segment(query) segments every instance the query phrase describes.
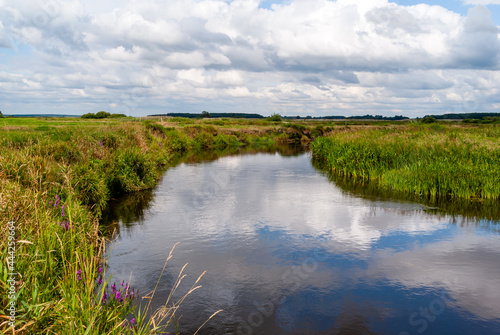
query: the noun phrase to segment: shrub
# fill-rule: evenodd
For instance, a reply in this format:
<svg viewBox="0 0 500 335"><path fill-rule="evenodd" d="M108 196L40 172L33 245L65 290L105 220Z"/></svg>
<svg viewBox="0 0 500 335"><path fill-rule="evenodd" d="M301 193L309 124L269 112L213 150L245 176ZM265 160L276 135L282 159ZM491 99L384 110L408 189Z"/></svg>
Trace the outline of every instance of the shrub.
<svg viewBox="0 0 500 335"><path fill-rule="evenodd" d="M266 118L267 121L272 121L281 122L282 120L282 116L280 114L276 113Z"/></svg>
<svg viewBox="0 0 500 335"><path fill-rule="evenodd" d="M123 118L128 116L124 114L120 114L118 113L116 114L112 114L108 117L113 118Z"/></svg>
<svg viewBox="0 0 500 335"><path fill-rule="evenodd" d="M426 117L422 118L421 122L426 124L431 123L435 123L436 121L436 119L434 117L430 116L424 116Z"/></svg>

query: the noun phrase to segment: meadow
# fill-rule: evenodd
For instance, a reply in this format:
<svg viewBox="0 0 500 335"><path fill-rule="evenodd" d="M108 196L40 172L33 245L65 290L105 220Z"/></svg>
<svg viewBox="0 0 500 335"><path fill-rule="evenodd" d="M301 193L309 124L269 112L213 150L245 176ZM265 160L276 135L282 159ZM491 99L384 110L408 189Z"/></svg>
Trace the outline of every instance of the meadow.
<svg viewBox="0 0 500 335"><path fill-rule="evenodd" d="M496 125L484 125L475 127L456 124L437 123L429 124L414 124L400 126L357 128L342 128L328 136L317 139L311 146L314 161L332 173L349 177L353 179L368 180L376 183L377 187L431 199L443 198L484 199L492 199L496 200L500 198L500 127Z"/></svg>
<svg viewBox="0 0 500 335"><path fill-rule="evenodd" d="M166 324L174 322L177 302L169 301L161 311L148 311L147 291L140 294L143 298L125 283L106 282L105 235L104 228L99 225L99 219L110 198L126 193L153 188L166 169L175 163L178 156L186 152L209 151L232 152L241 146L264 146L276 143L310 141L312 126L306 125L294 126L286 123L244 120L191 120L182 118L141 120L130 118L97 120L72 118L5 118L0 120L0 189L1 255L4 260L11 254L10 263L0 262L0 284L2 292L10 292L11 288L15 289L15 311L11 314L14 295L4 294L0 295L0 330L6 334L119 334L123 333L150 334L161 332Z"/></svg>

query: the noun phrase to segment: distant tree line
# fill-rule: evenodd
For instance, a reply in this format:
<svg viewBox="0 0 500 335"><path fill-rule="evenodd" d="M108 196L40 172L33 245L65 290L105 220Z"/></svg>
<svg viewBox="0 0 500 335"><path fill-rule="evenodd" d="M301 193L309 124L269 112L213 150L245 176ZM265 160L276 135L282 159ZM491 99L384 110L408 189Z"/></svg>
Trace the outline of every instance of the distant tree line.
<svg viewBox="0 0 500 335"><path fill-rule="evenodd" d="M126 115L124 114L112 114L104 111L100 111L96 113L88 113L81 116L81 118L90 119L96 119L113 118L117 118L126 117Z"/></svg>
<svg viewBox="0 0 500 335"><path fill-rule="evenodd" d="M303 118L306 119L329 119L333 120L337 119L337 120L341 119L354 120L392 120L390 121L405 120L410 118L402 115L398 115L390 117L386 116L378 115L373 116L375 115L366 114L368 115L358 116L348 116L350 117L342 116L325 116L315 117L307 116ZM295 116L291 117L283 117L286 119L301 119L301 117L299 116Z"/></svg>
<svg viewBox="0 0 500 335"><path fill-rule="evenodd" d="M443 119L463 120L466 119L475 119L482 120L487 117L500 117L500 113L447 113L449 114L437 115L428 115L426 116L431 116L435 118L436 120Z"/></svg>
<svg viewBox="0 0 500 335"><path fill-rule="evenodd" d="M274 114L269 117L265 117L259 114L235 113L211 113L204 111L201 113L172 113L149 115L152 116L167 116L174 117L197 118L244 118L261 119L265 118L272 121L278 121L278 119L283 119L287 120L294 119L308 119L347 120L380 120L393 121L408 120L409 117L401 115L392 116L372 115L369 114L360 116L346 116L336 115L311 117L313 116L300 117L302 116L282 116L279 114ZM437 115L426 115L425 117L417 119L426 123L431 123L437 120L449 119L452 120L460 120L471 123L485 123L498 122L498 118L500 118L500 113L447 113L449 114ZM474 121L475 120L482 120L482 122Z"/></svg>
<svg viewBox="0 0 500 335"><path fill-rule="evenodd" d="M246 118L261 119L265 117L259 114L236 113L210 113L206 111L201 112L203 113L173 113L161 114L149 115L152 116L166 116L175 117L196 118Z"/></svg>

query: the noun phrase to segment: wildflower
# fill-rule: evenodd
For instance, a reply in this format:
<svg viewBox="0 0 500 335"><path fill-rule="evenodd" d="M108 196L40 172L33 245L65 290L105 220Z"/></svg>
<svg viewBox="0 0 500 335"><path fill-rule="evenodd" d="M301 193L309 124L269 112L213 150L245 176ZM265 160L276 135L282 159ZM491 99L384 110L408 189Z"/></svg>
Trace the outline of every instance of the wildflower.
<svg viewBox="0 0 500 335"><path fill-rule="evenodd" d="M54 207L57 207L59 203L60 199L60 198L56 193L56 200L54 204Z"/></svg>
<svg viewBox="0 0 500 335"><path fill-rule="evenodd" d="M111 288L112 288L112 293L115 294L116 292L116 284L114 283Z"/></svg>
<svg viewBox="0 0 500 335"><path fill-rule="evenodd" d="M117 291L115 295L115 300L119 301L117 302L122 302L123 300L123 298L121 296L121 292L119 291Z"/></svg>
<svg viewBox="0 0 500 335"><path fill-rule="evenodd" d="M102 277L99 277L98 281L98 285L101 285L102 283Z"/></svg>
<svg viewBox="0 0 500 335"><path fill-rule="evenodd" d="M63 229L68 230L72 228L72 224L71 226L70 222L66 221L61 222L59 223Z"/></svg>
<svg viewBox="0 0 500 335"><path fill-rule="evenodd" d="M49 208L51 205L51 200L49 200Z"/></svg>
<svg viewBox="0 0 500 335"><path fill-rule="evenodd" d="M65 205L63 204L61 212L61 216L64 217L65 216L64 213Z"/></svg>
<svg viewBox="0 0 500 335"><path fill-rule="evenodd" d="M100 146L104 146L101 140L99 140L99 144Z"/></svg>
<svg viewBox="0 0 500 335"><path fill-rule="evenodd" d="M131 324L135 324L136 323L136 319L134 318L131 320L130 321Z"/></svg>
<svg viewBox="0 0 500 335"><path fill-rule="evenodd" d="M102 300L102 304L105 304L107 300L107 294L105 291L103 294Z"/></svg>
<svg viewBox="0 0 500 335"><path fill-rule="evenodd" d="M79 268L76 273L77 273L77 279L79 282L82 278L81 277L82 272Z"/></svg>
<svg viewBox="0 0 500 335"><path fill-rule="evenodd" d="M102 273L102 267L99 267L98 269L98 273Z"/></svg>

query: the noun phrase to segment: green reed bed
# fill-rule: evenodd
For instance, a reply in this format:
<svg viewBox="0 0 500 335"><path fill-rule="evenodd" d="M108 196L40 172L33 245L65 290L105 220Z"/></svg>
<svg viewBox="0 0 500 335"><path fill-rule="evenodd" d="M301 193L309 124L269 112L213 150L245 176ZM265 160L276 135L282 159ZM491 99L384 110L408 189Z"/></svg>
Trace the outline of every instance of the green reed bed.
<svg viewBox="0 0 500 335"><path fill-rule="evenodd" d="M496 199L500 198L500 126L464 127L436 124L431 126L421 125L410 125L382 128L364 128L340 130L329 136L317 139L312 145L313 159L332 172L355 178L377 181L380 187L433 198L445 196L450 197Z"/></svg>

